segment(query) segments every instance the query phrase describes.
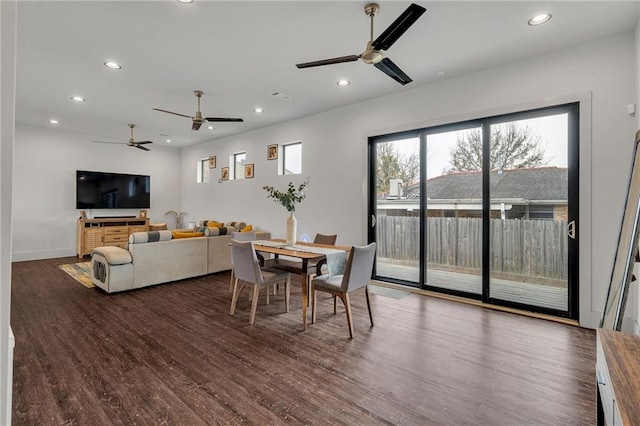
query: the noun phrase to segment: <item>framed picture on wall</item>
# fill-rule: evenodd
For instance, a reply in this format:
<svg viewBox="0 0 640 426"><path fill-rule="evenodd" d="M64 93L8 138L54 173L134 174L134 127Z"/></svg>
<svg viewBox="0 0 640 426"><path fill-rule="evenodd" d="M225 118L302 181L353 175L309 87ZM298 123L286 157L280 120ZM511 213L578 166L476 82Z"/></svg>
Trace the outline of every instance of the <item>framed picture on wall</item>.
<svg viewBox="0 0 640 426"><path fill-rule="evenodd" d="M222 180L228 180L229 178L229 168L227 167L222 167L221 170L221 176Z"/></svg>
<svg viewBox="0 0 640 426"><path fill-rule="evenodd" d="M254 176L254 164L252 163L250 164L246 164L245 167L245 178L253 178Z"/></svg>
<svg viewBox="0 0 640 426"><path fill-rule="evenodd" d="M268 145L267 152L267 159L269 160L273 160L278 158L278 145L276 144L272 144L274 145Z"/></svg>
<svg viewBox="0 0 640 426"><path fill-rule="evenodd" d="M209 159L209 168L211 169L216 168L216 156L210 156Z"/></svg>

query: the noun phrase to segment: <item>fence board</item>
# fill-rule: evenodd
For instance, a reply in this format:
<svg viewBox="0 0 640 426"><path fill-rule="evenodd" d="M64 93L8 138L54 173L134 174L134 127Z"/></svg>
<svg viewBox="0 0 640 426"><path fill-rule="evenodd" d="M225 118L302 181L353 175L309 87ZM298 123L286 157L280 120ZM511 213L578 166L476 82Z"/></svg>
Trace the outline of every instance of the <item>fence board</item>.
<svg viewBox="0 0 640 426"><path fill-rule="evenodd" d="M510 219L506 220L491 219L490 234L490 256L492 272L501 272L510 274L563 280L567 278L567 223L563 221ZM482 220L478 218L449 218L429 217L426 221L426 259L428 264L465 268L482 269ZM376 226L379 257L393 259L401 263L419 263L419 238L420 222L418 217L378 216Z"/></svg>

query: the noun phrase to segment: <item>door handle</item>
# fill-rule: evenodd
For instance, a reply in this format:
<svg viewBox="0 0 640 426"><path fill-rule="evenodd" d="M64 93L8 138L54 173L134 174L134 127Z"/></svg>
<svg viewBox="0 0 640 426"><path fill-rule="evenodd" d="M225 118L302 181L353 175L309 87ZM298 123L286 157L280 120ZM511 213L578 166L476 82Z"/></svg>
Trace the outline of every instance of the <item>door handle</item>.
<svg viewBox="0 0 640 426"><path fill-rule="evenodd" d="M371 227L375 227L377 222L377 219L375 215L371 215Z"/></svg>
<svg viewBox="0 0 640 426"><path fill-rule="evenodd" d="M576 231L576 227L575 220L572 220L572 221L568 223L568 235L571 239L575 239Z"/></svg>

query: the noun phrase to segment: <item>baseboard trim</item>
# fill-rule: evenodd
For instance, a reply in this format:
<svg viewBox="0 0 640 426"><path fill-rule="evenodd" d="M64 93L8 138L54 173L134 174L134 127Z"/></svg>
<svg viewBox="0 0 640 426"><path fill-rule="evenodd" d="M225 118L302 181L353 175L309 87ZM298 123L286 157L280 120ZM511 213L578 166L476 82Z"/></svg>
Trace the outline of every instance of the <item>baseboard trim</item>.
<svg viewBox="0 0 640 426"><path fill-rule="evenodd" d="M485 308L541 319L565 324L575 326L580 326L579 321L564 318L517 309L491 304L484 303L480 301L426 290L374 280L370 281L377 285L418 294L472 305Z"/></svg>
<svg viewBox="0 0 640 426"><path fill-rule="evenodd" d="M39 260L56 258L63 257L76 256L75 250L62 249L58 250L50 250L35 252L24 252L20 253L12 252L12 262L28 261L35 260Z"/></svg>

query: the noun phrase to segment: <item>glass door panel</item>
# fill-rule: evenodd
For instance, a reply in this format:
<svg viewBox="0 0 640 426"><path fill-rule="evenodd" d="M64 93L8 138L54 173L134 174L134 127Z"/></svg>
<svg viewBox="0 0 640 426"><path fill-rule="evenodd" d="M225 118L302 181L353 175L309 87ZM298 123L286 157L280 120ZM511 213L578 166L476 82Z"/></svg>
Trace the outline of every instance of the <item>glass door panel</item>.
<svg viewBox="0 0 640 426"><path fill-rule="evenodd" d="M491 202L489 234L490 266L489 293L490 299L560 311L567 311L569 303L568 282L568 202L569 198L568 177L568 112L534 118L499 123L490 125L490 179L489 190Z"/></svg>
<svg viewBox="0 0 640 426"><path fill-rule="evenodd" d="M419 284L420 268L420 142L418 136L406 139L375 142L374 150L375 162L375 239L377 243L376 276L414 285Z"/></svg>
<svg viewBox="0 0 640 426"><path fill-rule="evenodd" d="M426 207L425 230L425 286L431 289L442 290L452 293L482 295L482 289L482 143L480 127L466 128L468 129L426 134Z"/></svg>

